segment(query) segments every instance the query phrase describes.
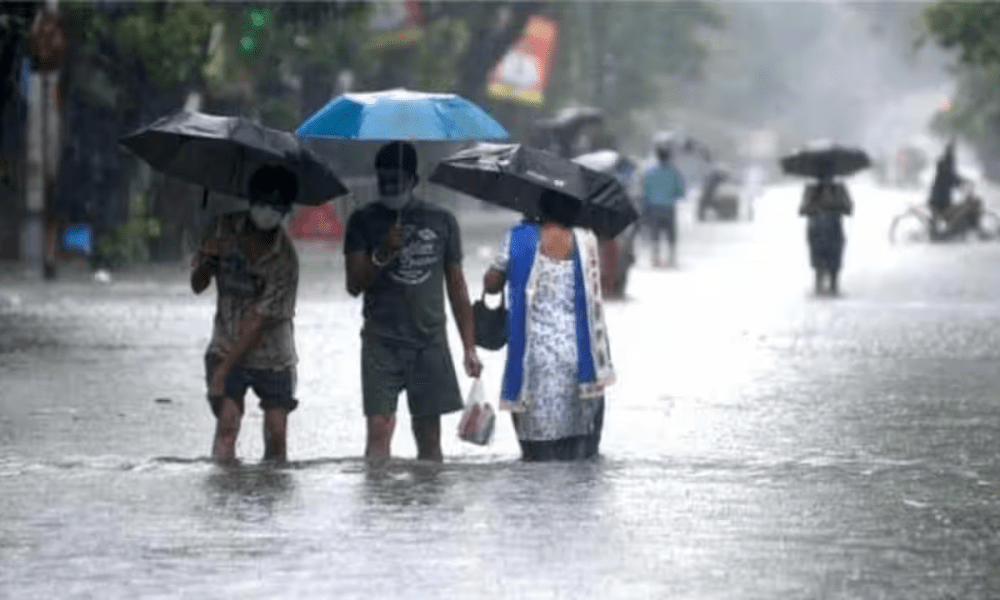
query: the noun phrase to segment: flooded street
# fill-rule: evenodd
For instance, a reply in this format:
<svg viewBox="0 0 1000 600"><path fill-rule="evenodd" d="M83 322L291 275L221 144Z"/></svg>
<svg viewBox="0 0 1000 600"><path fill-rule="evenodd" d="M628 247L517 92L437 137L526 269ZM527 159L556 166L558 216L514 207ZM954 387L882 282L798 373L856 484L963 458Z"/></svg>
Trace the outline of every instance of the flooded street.
<svg viewBox="0 0 1000 600"><path fill-rule="evenodd" d="M576 464L521 463L512 426L502 414L493 444L483 449L456 439L457 413L443 419L444 465L418 464L404 408L394 438L395 461L383 472L368 471L360 458L364 442L360 374L361 302L345 292L340 247L303 246L297 327L300 408L289 417L289 467L260 466L262 412L248 408L237 449L243 466L223 469L207 461L214 421L204 398L203 361L214 309L214 291L191 295L183 265L121 275L105 286L73 272L52 285L0 279L0 598L363 598L982 599L1000 597L1000 269L1000 243L889 246L888 220L919 195L875 187L860 180L850 185L858 209L849 222L841 298L814 298L803 223L795 214L801 187L774 187L759 201L754 222L701 224L682 219L679 269L653 270L644 251L630 277L627 300L608 305L608 325L619 382L610 392L600 460ZM499 242L503 218L463 229L470 294L478 297L486 262L480 247ZM488 395L496 403L504 353L480 350ZM453 355L461 346L449 316Z"/></svg>

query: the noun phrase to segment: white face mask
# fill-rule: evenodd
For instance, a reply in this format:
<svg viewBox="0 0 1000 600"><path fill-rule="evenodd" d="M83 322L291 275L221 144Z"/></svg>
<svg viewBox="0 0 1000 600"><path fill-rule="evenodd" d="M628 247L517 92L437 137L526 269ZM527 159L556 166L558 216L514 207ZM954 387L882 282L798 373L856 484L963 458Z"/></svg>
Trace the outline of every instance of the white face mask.
<svg viewBox="0 0 1000 600"><path fill-rule="evenodd" d="M250 217L255 226L260 230L265 231L269 231L278 227L283 220L284 214L271 206L258 204L255 204L250 206Z"/></svg>
<svg viewBox="0 0 1000 600"><path fill-rule="evenodd" d="M391 210L400 210L406 206L411 199L412 195L410 191L407 191L399 194L389 195L380 195L378 200L382 205Z"/></svg>

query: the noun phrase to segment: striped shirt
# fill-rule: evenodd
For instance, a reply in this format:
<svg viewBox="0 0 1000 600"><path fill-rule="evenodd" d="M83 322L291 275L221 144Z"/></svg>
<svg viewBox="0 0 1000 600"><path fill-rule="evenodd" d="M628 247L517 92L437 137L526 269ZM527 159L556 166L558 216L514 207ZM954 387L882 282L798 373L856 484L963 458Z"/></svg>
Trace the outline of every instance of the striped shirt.
<svg viewBox="0 0 1000 600"><path fill-rule="evenodd" d="M283 370L294 366L297 361L293 328L299 273L299 261L294 245L283 228L279 229L272 246L252 265L240 247L240 238L245 235L246 212L219 217L212 235L223 240L220 264L216 277L217 305L212 337L208 350L209 354L224 356L239 338L241 323L251 308L256 306L265 318L264 331L259 345L247 351L239 364L245 368Z"/></svg>

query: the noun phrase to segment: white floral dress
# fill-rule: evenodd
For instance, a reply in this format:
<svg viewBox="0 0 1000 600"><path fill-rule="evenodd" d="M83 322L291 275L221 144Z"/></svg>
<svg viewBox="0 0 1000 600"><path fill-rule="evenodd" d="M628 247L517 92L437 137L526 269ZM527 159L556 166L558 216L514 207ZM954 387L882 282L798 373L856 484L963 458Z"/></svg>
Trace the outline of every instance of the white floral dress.
<svg viewBox="0 0 1000 600"><path fill-rule="evenodd" d="M531 402L529 408L519 416L518 438L525 441L547 441L592 434L598 403L595 399L587 400L579 398L574 282L574 260L556 260L546 256L539 250L536 255L534 268L538 270L537 288L527 322L527 384Z"/></svg>

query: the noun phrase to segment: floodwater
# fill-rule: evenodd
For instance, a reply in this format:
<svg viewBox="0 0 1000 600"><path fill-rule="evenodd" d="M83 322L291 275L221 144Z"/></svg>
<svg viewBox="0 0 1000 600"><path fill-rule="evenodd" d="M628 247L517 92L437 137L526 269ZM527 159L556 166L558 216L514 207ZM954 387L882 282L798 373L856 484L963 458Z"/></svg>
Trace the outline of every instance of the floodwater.
<svg viewBox="0 0 1000 600"><path fill-rule="evenodd" d="M493 444L484 448L463 443L454 435L458 415L444 417L444 465L417 463L404 408L393 447L397 459L383 470L369 470L359 458L364 442L359 365L360 302L345 293L339 247L305 246L298 317L300 409L290 417L290 466L261 466L261 411L248 409L238 447L242 466L223 468L206 461L213 422L204 399L202 360L214 309L213 292L193 297L179 265L117 275L107 286L72 273L50 286L5 277L0 293L0 598L380 598L963 599L1000 597L1000 268L1000 244L976 243L890 248L885 234L891 214L920 197L859 182L852 186L858 213L850 222L841 298L813 297L802 223L795 215L798 187L771 188L750 223L683 223L680 269L652 270L644 253L631 276L628 300L608 305L609 326L619 383L610 391L601 459L571 464L522 464L510 424L502 414ZM466 227L467 274L472 295L478 295L485 263L479 248L498 242L503 222ZM504 355L481 350L490 397L497 394Z"/></svg>

